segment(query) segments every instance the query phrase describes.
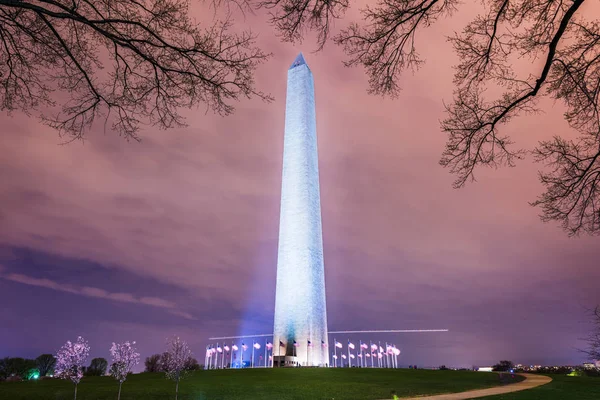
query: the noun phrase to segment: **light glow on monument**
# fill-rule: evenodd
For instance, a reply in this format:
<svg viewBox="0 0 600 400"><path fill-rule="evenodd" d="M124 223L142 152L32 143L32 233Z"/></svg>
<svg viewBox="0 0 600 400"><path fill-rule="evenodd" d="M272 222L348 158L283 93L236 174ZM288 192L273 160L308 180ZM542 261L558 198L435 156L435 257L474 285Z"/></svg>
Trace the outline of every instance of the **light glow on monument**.
<svg viewBox="0 0 600 400"><path fill-rule="evenodd" d="M288 71L283 164L275 311L273 353L277 364L284 361L287 365L295 364L315 366L324 366L328 364L328 343L321 217L314 86L312 74L302 55L298 54ZM323 344L320 346L310 346L309 342Z"/></svg>

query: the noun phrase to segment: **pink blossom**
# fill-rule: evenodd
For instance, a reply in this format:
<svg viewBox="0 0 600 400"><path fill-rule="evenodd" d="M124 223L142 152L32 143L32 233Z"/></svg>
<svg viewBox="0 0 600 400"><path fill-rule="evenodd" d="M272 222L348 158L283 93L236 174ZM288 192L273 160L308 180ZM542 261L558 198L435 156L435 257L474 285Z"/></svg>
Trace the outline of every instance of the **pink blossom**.
<svg viewBox="0 0 600 400"><path fill-rule="evenodd" d="M162 368L165 372L167 377L175 381L176 383L176 392L175 399L177 400L179 382L186 372L186 364L193 355L186 342L182 340L178 337L174 337L169 341L167 350L161 358Z"/></svg>
<svg viewBox="0 0 600 400"><path fill-rule="evenodd" d="M140 355L132 345L135 345L135 341L131 342L127 341L126 342L119 344L113 342L110 351L112 358L112 364L110 372L113 377L121 383L125 381L132 368L140 362Z"/></svg>
<svg viewBox="0 0 600 400"><path fill-rule="evenodd" d="M68 379L77 385L83 376L83 367L88 357L90 349L89 345L82 337L78 337L76 342L67 341L57 353L56 358L55 375L63 379Z"/></svg>

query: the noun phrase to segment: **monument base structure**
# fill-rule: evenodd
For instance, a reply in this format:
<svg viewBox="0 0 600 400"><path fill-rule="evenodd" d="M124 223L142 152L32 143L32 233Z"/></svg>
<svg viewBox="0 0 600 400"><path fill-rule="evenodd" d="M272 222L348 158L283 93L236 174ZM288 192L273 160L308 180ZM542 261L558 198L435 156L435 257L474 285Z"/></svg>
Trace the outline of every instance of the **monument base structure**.
<svg viewBox="0 0 600 400"><path fill-rule="evenodd" d="M298 357L292 356L273 356L273 359L272 366L276 368L279 367L295 367L299 366L299 364Z"/></svg>

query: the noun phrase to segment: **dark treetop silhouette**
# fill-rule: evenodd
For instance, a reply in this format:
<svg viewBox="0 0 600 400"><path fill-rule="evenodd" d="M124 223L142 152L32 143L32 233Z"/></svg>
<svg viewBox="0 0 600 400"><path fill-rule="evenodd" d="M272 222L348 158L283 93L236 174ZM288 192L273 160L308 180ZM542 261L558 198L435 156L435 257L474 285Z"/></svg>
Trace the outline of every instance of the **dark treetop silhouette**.
<svg viewBox="0 0 600 400"><path fill-rule="evenodd" d="M202 104L218 113L228 114L233 111L232 101L242 96L257 96L266 100L271 97L254 89L253 73L256 66L269 57L254 46L254 35L249 32L235 34L228 32L232 22L228 17L207 27L202 27L190 19L187 0L38 0L34 1L0 0L0 108L4 110L21 110L25 112L60 103L60 112L52 116L42 113L43 120L61 133L80 139L97 117L115 115L110 120L112 128L128 138L135 138L141 122L149 122L163 129L183 124L177 109ZM58 90L65 98L53 95Z"/></svg>
<svg viewBox="0 0 600 400"><path fill-rule="evenodd" d="M558 220L570 235L600 233L600 123L598 109L598 95L600 91L600 30L597 22L586 20L580 8L585 0L558 1L554 0L495 0L484 2L485 12L466 25L464 29L449 39L461 61L455 68L455 92L453 102L446 106L446 117L440 125L449 136L440 163L457 176L455 186L460 187L473 178L477 166L513 166L526 152L513 148L511 139L500 131L500 127L521 113L537 112L536 101L542 94L561 101L568 107L565 117L570 126L581 133L579 140L569 141L557 136L541 143L532 152L536 161L547 163L550 168L538 176L546 191L532 204L542 208L542 221ZM419 30L457 11L460 3L456 0L380 0L373 6L366 6L362 11L364 22L351 24L333 38L349 56L346 66L362 65L369 76L370 92L381 95L397 96L399 89L398 81L404 69L414 70L423 62L416 51L416 35ZM317 30L320 49L328 37L332 20L343 14L349 5L345 1L309 0L272 0L261 3L277 9L271 19L286 41L301 40L304 30ZM511 66L520 55L543 59L542 69L520 77ZM484 95L489 87L503 92L490 100Z"/></svg>

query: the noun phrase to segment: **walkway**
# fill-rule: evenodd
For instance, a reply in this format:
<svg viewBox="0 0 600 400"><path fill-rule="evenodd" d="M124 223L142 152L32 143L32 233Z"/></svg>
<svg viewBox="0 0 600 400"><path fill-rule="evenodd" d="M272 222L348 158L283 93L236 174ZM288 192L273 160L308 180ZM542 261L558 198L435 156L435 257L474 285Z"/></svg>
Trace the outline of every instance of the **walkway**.
<svg viewBox="0 0 600 400"><path fill-rule="evenodd" d="M403 400L415 399L422 400L460 400L471 399L514 392L529 389L549 383L552 379L546 376L534 374L528 374L524 373L519 375L524 376L526 380L516 383L484 389L474 390L464 392L420 397L403 398Z"/></svg>

